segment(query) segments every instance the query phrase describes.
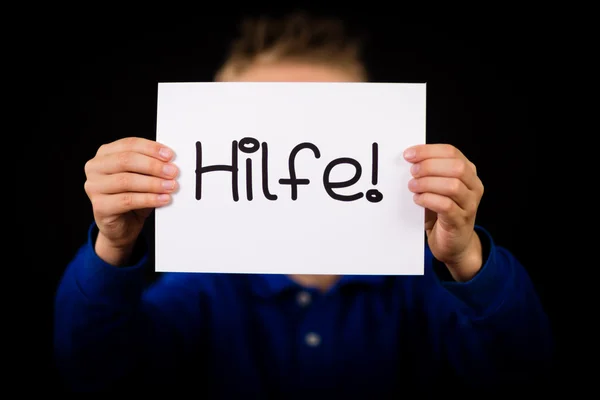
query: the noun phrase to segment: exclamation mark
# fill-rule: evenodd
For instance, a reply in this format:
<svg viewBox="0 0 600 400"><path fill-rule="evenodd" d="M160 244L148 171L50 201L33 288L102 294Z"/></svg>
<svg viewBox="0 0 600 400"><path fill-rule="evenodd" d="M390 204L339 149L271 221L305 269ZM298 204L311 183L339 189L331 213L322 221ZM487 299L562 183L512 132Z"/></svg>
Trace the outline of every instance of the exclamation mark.
<svg viewBox="0 0 600 400"><path fill-rule="evenodd" d="M372 147L372 183L374 186L378 184L378 144L373 142ZM366 199L370 202L375 203L380 202L383 198L383 194L376 189L371 189L366 192Z"/></svg>

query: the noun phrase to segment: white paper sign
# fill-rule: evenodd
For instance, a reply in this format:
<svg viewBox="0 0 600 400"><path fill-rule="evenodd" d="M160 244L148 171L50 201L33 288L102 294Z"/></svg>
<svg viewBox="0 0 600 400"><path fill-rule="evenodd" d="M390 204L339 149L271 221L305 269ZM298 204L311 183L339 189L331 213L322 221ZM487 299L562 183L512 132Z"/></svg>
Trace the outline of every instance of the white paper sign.
<svg viewBox="0 0 600 400"><path fill-rule="evenodd" d="M403 151L410 146L425 143L426 84L362 83L159 83L158 91L157 140L176 152L175 164L180 168L179 189L170 205L156 210L156 270L160 272L201 272L370 275L422 275L424 268L424 210L415 204L407 187L410 177L410 164L403 159Z"/></svg>

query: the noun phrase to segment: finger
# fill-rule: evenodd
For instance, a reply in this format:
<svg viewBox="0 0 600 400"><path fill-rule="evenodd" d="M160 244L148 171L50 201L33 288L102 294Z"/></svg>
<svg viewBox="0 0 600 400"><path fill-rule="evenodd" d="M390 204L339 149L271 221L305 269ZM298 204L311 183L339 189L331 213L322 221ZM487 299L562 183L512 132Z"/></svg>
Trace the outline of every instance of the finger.
<svg viewBox="0 0 600 400"><path fill-rule="evenodd" d="M176 190L177 186L177 181L170 179L164 179L140 174L130 173L119 173L108 175L101 175L95 179L86 181L85 188L87 193L95 193L112 194L129 192L148 193L170 193Z"/></svg>
<svg viewBox="0 0 600 400"><path fill-rule="evenodd" d="M171 199L171 195L167 194L141 193L135 193L129 192L127 193L123 193L97 196L92 199L93 206L96 213L106 215L122 214L130 211L143 209L160 207L169 203Z"/></svg>
<svg viewBox="0 0 600 400"><path fill-rule="evenodd" d="M166 161L172 160L174 152L166 146L157 142L143 138L133 137L127 137L101 146L97 152L96 156L105 156L110 154L126 152L134 152L143 154L147 156L157 158Z"/></svg>
<svg viewBox="0 0 600 400"><path fill-rule="evenodd" d="M438 218L442 217L450 221L453 221L459 224L463 218L464 213L456 203L451 198L437 194L426 192L428 193L416 194L412 197L416 204L421 206L438 214Z"/></svg>
<svg viewBox="0 0 600 400"><path fill-rule="evenodd" d="M426 159L433 158L461 158L466 159L463 153L454 146L447 144L425 144L421 145L416 145L405 150L404 156L407 161L413 162L419 162Z"/></svg>
<svg viewBox="0 0 600 400"><path fill-rule="evenodd" d="M462 152L452 145L444 144L425 144L411 147L405 150L404 155L405 159L413 163L419 162L429 158L456 158L463 159L476 175L477 171L475 164L470 161Z"/></svg>
<svg viewBox="0 0 600 400"><path fill-rule="evenodd" d="M465 159L455 158L434 158L432 159L426 159L411 166L411 174L416 178L420 178L428 176L433 176L459 179L471 190L479 189L480 183L479 179L473 170L469 165Z"/></svg>
<svg viewBox="0 0 600 400"><path fill-rule="evenodd" d="M112 153L105 156L94 158L87 167L87 171L103 174L114 174L124 172L129 172L169 179L176 177L178 171L176 166L170 163L164 162L137 152L122 152L120 153Z"/></svg>
<svg viewBox="0 0 600 400"><path fill-rule="evenodd" d="M410 191L416 194L431 193L451 198L461 209L466 210L470 208L472 201L469 200L474 196L462 181L456 178L426 177L415 179L410 180L408 186Z"/></svg>

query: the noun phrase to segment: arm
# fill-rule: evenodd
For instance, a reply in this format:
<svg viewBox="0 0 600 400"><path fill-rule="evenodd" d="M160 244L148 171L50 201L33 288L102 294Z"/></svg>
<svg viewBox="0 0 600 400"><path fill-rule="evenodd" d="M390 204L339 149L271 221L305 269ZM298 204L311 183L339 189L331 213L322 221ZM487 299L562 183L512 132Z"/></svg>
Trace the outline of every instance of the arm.
<svg viewBox="0 0 600 400"><path fill-rule="evenodd" d="M460 383L467 387L491 386L496 389L532 383L547 372L552 348L548 321L526 271L516 258L505 249L495 246L490 236L482 229L475 226L476 213L484 191L476 166L454 147L446 144L417 145L405 152L406 159L413 164L411 170L413 177L408 187L414 194L415 203L425 208L425 229L427 236L427 270L421 286L416 287L414 298L421 301L413 307L425 316L425 321L416 321L416 326L425 327L416 341L421 341L423 354L431 353L435 359L430 365L441 365L446 372L438 371L455 387Z"/></svg>
<svg viewBox="0 0 600 400"><path fill-rule="evenodd" d="M428 346L433 346L432 353L447 370L441 371L454 385L470 387L486 387L507 388L539 383L541 378L547 378L552 359L553 345L549 322L529 277L520 262L507 250L495 245L489 234L478 226L476 231L481 240L484 264L473 278L465 282L458 282L453 279L446 266L435 259L428 250L426 260L426 273L423 286L419 288L428 326Z"/></svg>
<svg viewBox="0 0 600 400"><path fill-rule="evenodd" d="M202 327L202 305L205 301L200 287L195 287L180 275L166 276L144 291L144 268L146 264L145 248L138 248L131 265L123 267L112 266L98 257L93 246L97 232L96 226L92 224L87 243L81 247L67 268L58 287L55 300L54 335L54 348L57 365L68 386L77 391L93 391L120 388L124 385L135 384L137 379L141 377L148 379L156 376L163 380L171 373L184 356L191 357L198 351L197 346Z"/></svg>

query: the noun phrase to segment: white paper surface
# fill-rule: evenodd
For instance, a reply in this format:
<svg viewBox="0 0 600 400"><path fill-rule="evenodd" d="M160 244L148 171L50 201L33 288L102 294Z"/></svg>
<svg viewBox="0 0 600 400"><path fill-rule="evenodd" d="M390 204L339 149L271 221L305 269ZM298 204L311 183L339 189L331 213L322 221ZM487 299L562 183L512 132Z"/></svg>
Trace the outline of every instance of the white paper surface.
<svg viewBox="0 0 600 400"><path fill-rule="evenodd" d="M156 270L160 272L198 272L375 275L422 275L424 268L424 210L415 204L407 187L410 177L410 164L403 159L403 151L413 145L425 143L426 84L374 83L212 83L160 83L158 87L157 139L177 153L174 162L181 170L178 180L180 187L171 204L156 210ZM324 186L324 173L328 164L339 158L351 158L358 162L362 170L361 178L351 186L330 189L336 194L348 196L359 192L360 200L342 201L331 197ZM201 174L201 197L197 200L197 161L203 167L218 165L232 166L232 144L238 142L238 200L234 201L231 171L208 171ZM292 149L302 143L313 144L318 150L320 158L308 147L298 151L294 163L296 179L308 179L310 183L297 185L297 199L292 201L292 185L279 183L280 179L290 179L289 160ZM355 165L340 163L331 169L329 182L345 182L356 174ZM276 200L267 199L263 192L263 143L267 143L268 165L268 193L278 196ZM378 173L376 185L372 183L373 143L377 143ZM247 159L251 160L252 201L247 198ZM383 196L380 202L369 202L365 193L376 188ZM239 150L251 148L253 142L243 138L255 138L257 151L250 154Z"/></svg>

